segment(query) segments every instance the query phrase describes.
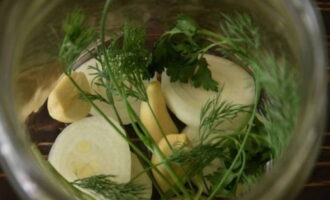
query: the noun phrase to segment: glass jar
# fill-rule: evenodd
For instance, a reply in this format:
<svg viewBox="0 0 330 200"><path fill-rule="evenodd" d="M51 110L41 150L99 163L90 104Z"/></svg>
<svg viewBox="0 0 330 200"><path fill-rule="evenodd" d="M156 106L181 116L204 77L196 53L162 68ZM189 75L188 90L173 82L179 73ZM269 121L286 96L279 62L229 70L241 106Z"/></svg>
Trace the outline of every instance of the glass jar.
<svg viewBox="0 0 330 200"><path fill-rule="evenodd" d="M301 188L313 165L322 139L326 88L325 69L327 61L319 15L313 8L313 4L308 0L252 0L248 1L226 0L170 0L166 1L148 0L113 0L106 31L112 32L118 30L126 19L133 20L145 26L150 33L159 33L165 27L171 24L179 13L187 13L205 26L214 27L217 22L214 17L221 11L230 13L236 11L244 11L252 14L260 25L272 35L268 41L270 49L276 40L283 40L292 54L292 59L296 59L303 81L303 102L297 126L292 134L292 138L282 157L275 165L272 171L263 178L243 199L250 200L262 200L293 199L297 192ZM27 133L24 123L30 113L37 110L46 100L50 90L62 71L57 60L58 43L61 39L61 24L67 13L71 11L76 7L81 7L87 15L88 25L97 28L104 1L76 0L64 1L28 0L14 1L6 0L1 2L0 15L1 30L0 35L0 65L1 69L0 80L1 89L0 100L0 149L2 166L10 178L11 182L23 199L79 199L78 195L64 186L65 182L54 176L55 172L51 171L43 160L35 152L35 147Z"/></svg>

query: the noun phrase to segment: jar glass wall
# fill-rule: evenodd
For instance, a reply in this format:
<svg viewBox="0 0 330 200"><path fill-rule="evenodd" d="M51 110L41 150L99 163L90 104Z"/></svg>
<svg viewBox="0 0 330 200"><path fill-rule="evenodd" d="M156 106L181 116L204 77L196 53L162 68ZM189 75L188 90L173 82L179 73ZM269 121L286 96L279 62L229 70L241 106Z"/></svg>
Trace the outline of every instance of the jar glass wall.
<svg viewBox="0 0 330 200"><path fill-rule="evenodd" d="M277 163L272 171L248 194L243 198L252 200L263 199L291 199L302 185L314 162L322 136L323 111L325 103L325 89L324 66L326 66L325 50L323 46L322 31L318 14L313 10L311 2L306 0L269 0L261 1L257 0L249 1L223 0L171 0L167 1L145 0L113 0L107 24L107 33L117 32L126 20L131 20L145 27L149 35L158 35L171 25L179 14L184 13L192 17L206 28L217 29L220 20L219 13L247 12L251 14L263 30L263 34L267 34L267 45L271 48L279 42L285 44L282 49L292 55L290 59L297 63L303 81L303 104L296 129L282 159ZM66 15L76 7L80 7L86 13L88 25L97 29L104 1L100 0L94 1L85 0L53 1L33 0L9 1L2 2L0 22L3 30L0 34L0 65L2 73L0 75L1 92L0 97L0 149L2 163L12 182L15 187L25 199L79 199L76 193L62 186L65 182L57 178L40 156L36 154L35 146L27 132L26 121L30 113L39 109L45 102L51 89L61 73L61 67L57 60L58 50L58 45L62 38L61 25Z"/></svg>

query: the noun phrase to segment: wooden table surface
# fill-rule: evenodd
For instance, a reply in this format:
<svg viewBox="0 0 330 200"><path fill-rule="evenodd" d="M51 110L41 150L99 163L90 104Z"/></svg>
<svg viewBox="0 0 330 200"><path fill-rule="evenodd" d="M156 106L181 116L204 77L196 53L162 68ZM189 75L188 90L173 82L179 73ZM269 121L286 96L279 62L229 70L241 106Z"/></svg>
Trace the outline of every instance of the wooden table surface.
<svg viewBox="0 0 330 200"><path fill-rule="evenodd" d="M324 143L321 148L321 152L319 156L318 160L312 173L308 181L296 200L330 200L330 123L327 124ZM328 41L326 41L328 46L330 45L330 0L318 0L316 3L317 9L320 10L324 19L326 31L328 33L326 37ZM0 169L0 200L17 200L19 199L9 184L7 179ZM328 67L328 80L330 84L330 67ZM330 93L330 86L328 89L328 97ZM330 119L330 112L328 112L328 119ZM330 58L330 50L329 52L329 60Z"/></svg>

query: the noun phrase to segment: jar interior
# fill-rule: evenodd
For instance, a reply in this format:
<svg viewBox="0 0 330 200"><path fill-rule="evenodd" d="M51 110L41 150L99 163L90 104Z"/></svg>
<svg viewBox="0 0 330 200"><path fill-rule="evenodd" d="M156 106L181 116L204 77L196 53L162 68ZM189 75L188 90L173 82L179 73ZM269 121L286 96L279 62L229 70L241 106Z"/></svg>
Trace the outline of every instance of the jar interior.
<svg viewBox="0 0 330 200"><path fill-rule="evenodd" d="M88 26L98 32L101 14L105 1L72 0L59 2L50 9L42 19L36 19L36 23L28 34L27 40L23 42L23 47L17 61L12 78L13 88L13 96L18 121L23 125L25 131L18 133L26 142L30 141L37 146L42 155L47 156L52 145L57 136L66 125L52 119L47 112L47 98L63 71L61 64L58 60L59 45L63 37L62 24L67 14L79 6L86 15ZM305 75L299 60L301 53L300 39L293 21L289 16L288 11L284 5L278 1L258 1L210 0L206 1L200 0L172 0L166 1L144 0L114 0L110 8L106 26L106 35L120 32L125 22L129 21L138 24L146 29L147 41L150 47L160 34L173 25L178 17L183 14L193 18L203 27L212 30L217 30L223 18L221 13L232 14L244 12L252 16L256 24L260 27L264 48L269 49L275 53L285 53L289 63L294 63L293 67L297 67L301 77ZM48 6L46 4L39 7L41 9Z"/></svg>

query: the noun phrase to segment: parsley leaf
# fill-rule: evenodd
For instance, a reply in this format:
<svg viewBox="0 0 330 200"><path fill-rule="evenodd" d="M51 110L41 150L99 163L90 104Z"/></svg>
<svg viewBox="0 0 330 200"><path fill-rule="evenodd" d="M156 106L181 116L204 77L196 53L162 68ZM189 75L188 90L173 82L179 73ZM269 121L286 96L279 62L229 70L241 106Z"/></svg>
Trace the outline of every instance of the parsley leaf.
<svg viewBox="0 0 330 200"><path fill-rule="evenodd" d="M194 87L202 87L206 90L218 91L218 83L212 79L211 72L208 67L208 64L203 56L204 52L210 44L210 42L200 39L197 35L199 28L195 21L187 17L181 17L177 22L176 26L163 34L159 41L157 41L153 51L153 60L149 70L152 74L155 72L162 72L166 70L167 75L170 76L171 82L179 81L183 83L187 83L191 81Z"/></svg>
<svg viewBox="0 0 330 200"><path fill-rule="evenodd" d="M203 86L203 88L207 90L218 91L218 83L214 80L212 78L210 69L208 68L208 64L205 58L200 58L199 61L198 68L194 75L192 76L193 84L195 87L199 87Z"/></svg>

